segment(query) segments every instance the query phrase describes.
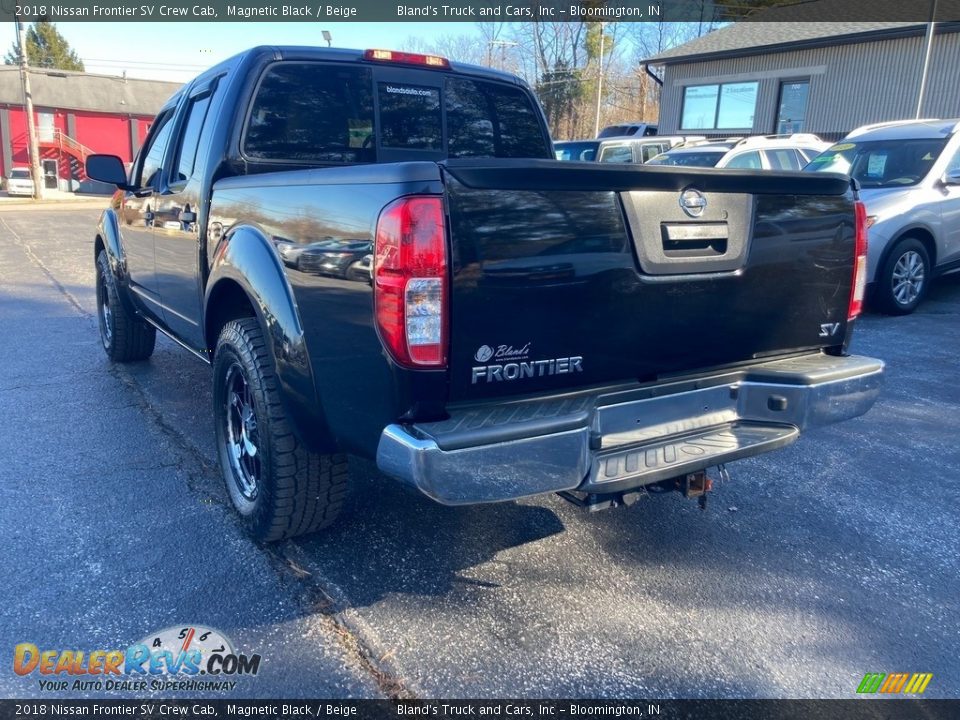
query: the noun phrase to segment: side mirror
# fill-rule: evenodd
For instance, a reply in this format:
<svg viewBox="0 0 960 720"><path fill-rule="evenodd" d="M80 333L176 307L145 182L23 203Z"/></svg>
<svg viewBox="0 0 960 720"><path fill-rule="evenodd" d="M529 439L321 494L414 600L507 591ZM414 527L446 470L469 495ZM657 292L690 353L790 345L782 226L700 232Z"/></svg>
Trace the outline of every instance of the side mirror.
<svg viewBox="0 0 960 720"><path fill-rule="evenodd" d="M960 169L956 170L952 170L947 172L942 176L941 181L944 186L955 186L960 185Z"/></svg>
<svg viewBox="0 0 960 720"><path fill-rule="evenodd" d="M92 154L87 157L85 164L86 174L91 178L98 181L115 185L122 190L128 190L133 189L128 185L126 174L122 160L115 155L101 154Z"/></svg>

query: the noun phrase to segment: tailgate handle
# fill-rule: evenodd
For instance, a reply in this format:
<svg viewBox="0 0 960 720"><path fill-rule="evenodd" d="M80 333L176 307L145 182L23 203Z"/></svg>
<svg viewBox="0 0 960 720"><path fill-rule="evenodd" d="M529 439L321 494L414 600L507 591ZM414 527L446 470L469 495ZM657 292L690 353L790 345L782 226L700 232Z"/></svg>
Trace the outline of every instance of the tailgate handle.
<svg viewBox="0 0 960 720"><path fill-rule="evenodd" d="M665 256L675 258L693 257L702 258L723 256L727 251L727 243L729 236L729 230L726 222L699 223L670 223L662 222L661 227L662 250Z"/></svg>

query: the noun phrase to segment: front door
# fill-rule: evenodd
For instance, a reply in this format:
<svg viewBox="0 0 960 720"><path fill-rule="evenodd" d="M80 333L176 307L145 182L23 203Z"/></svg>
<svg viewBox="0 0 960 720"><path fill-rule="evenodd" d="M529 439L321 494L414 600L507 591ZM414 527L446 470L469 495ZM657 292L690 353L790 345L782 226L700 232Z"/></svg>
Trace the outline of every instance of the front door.
<svg viewBox="0 0 960 720"><path fill-rule="evenodd" d="M132 183L137 189L126 193L119 213L120 228L124 256L130 281L130 289L136 294L144 311L160 321L162 317L156 273L153 230L156 220L156 195L154 187L159 181L172 125L170 121L172 113L168 113L155 122L134 167Z"/></svg>
<svg viewBox="0 0 960 720"><path fill-rule="evenodd" d="M42 162L42 171L44 188L49 189L58 189L58 164L56 160L52 159L44 159Z"/></svg>
<svg viewBox="0 0 960 720"><path fill-rule="evenodd" d="M213 96L214 86L209 85L194 90L177 133L178 138L172 142L166 182L155 197L157 204L154 241L158 283L166 327L178 338L190 347L202 351L206 345L201 320L202 313L200 228L205 220L201 215L201 184L203 157L198 150Z"/></svg>
<svg viewBox="0 0 960 720"><path fill-rule="evenodd" d="M946 185L939 190L943 196L941 204L941 215L942 231L944 240L943 257L939 259L943 263L951 263L960 261L960 185ZM954 153L946 168L945 173L947 174L960 172L960 146Z"/></svg>

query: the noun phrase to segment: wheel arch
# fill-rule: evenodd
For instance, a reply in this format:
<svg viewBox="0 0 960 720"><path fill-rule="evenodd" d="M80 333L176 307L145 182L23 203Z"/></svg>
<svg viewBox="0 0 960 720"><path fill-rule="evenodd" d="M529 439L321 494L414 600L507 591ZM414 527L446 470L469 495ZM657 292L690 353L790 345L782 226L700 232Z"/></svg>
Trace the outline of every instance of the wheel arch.
<svg viewBox="0 0 960 720"><path fill-rule="evenodd" d="M222 329L229 321L245 317L255 317L263 330L274 363L284 405L298 438L311 450L324 453L337 452L337 444L328 424L317 389L295 298L280 261L268 238L257 228L246 226L235 229L222 240L214 254L204 299L204 331L209 361L213 361L217 340Z"/></svg>
<svg viewBox="0 0 960 720"><path fill-rule="evenodd" d="M884 267L897 245L907 238L915 238L923 244L927 252L930 263L930 270L932 274L937 263L936 237L930 228L925 225L915 224L901 229L887 245L877 267L878 269Z"/></svg>

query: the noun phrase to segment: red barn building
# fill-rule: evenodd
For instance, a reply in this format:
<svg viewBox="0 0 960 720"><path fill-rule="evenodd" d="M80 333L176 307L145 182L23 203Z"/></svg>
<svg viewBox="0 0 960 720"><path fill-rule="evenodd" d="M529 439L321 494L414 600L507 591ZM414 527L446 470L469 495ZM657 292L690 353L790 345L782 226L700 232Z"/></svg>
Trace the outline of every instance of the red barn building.
<svg viewBox="0 0 960 720"><path fill-rule="evenodd" d="M156 113L167 99L180 87L179 83L128 78L49 69L30 69L30 80L39 146L44 187L65 190L76 190L86 178L82 164L87 155L94 152L116 154L128 163L134 158ZM6 178L12 167L29 167L26 117L21 79L18 66L0 66L0 173Z"/></svg>

